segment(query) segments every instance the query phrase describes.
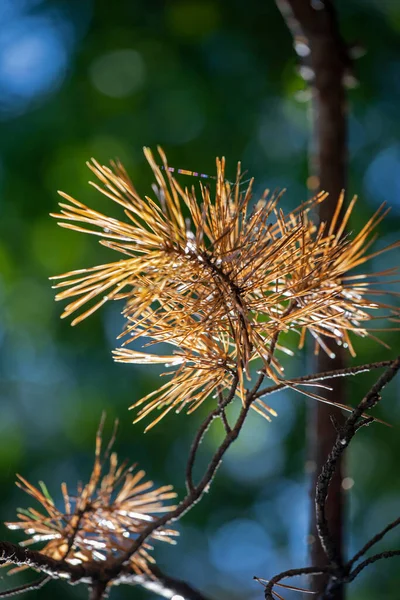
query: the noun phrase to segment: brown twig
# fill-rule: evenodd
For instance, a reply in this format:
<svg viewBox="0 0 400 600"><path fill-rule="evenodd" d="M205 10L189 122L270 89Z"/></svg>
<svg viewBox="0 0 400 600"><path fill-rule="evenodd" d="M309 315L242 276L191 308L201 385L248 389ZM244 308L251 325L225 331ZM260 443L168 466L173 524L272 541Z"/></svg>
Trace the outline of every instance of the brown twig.
<svg viewBox="0 0 400 600"><path fill-rule="evenodd" d="M186 496L178 505L175 510L167 514L150 524L135 541L126 553L120 557L108 571L107 580L111 581L119 574L124 565L145 541L154 530L181 517L200 500L201 496L207 491L226 451L237 438L240 432L252 403L256 398L256 394L266 374L263 369L253 388L247 392L244 403L234 426L225 431L225 437L212 458L202 478L196 486L193 482L192 472L197 452L202 439L212 421L231 401L235 394L239 379L237 372L230 390L226 398L219 402L219 406L208 416L199 429L191 448L186 474L188 492ZM279 331L272 338L269 350L269 356L266 366L270 365L279 337ZM290 303L284 314L288 314L292 309L292 303Z"/></svg>
<svg viewBox="0 0 400 600"><path fill-rule="evenodd" d="M219 389L217 394L218 396L218 405L220 409L220 417L224 427L226 433L230 432L231 428L229 424L225 409L225 403L222 391Z"/></svg>
<svg viewBox="0 0 400 600"><path fill-rule="evenodd" d="M253 401L257 387L247 393L245 402L233 428L226 431L225 437L212 458L203 476L197 485L193 485L192 470L197 450L201 441L211 422L216 416L220 416L221 412L233 398L238 384L238 376L236 375L228 395L205 421L200 428L192 447L187 481L190 482L188 493L174 510L149 524L126 552L110 567L104 568L100 565L81 566L77 568L69 569L70 565L61 560L65 576L65 569L73 582L84 581L90 585L91 591L90 599L104 598L106 587L109 582L117 583L120 576L126 580L127 575L125 567L130 558L156 529L179 518L199 501L204 492L208 489L225 453L238 436ZM54 577L57 561L50 560L43 560L43 555L36 553L30 557L24 553L22 562L18 563L15 559L21 548L17 546L12 548L5 560L19 564L28 564L34 568L47 572ZM16 547L18 549L15 555L13 551Z"/></svg>
<svg viewBox="0 0 400 600"><path fill-rule="evenodd" d="M334 213L337 199L346 185L347 151L347 131L345 82L345 76L351 69L351 62L346 45L341 37L334 5L331 0L276 0L277 5L283 16L292 35L295 50L301 58L300 72L305 80L311 84L312 98L312 121L313 137L311 145L311 172L318 178L316 187L329 193L329 199L320 205L320 217L322 221L330 222ZM309 421L310 460L314 461L318 473L335 441L336 432L331 425L330 417L333 411L323 404L318 403L312 410L312 417ZM335 472L330 495L328 510L332 533L334 537L339 561L343 560L342 536L343 522L343 495L341 471L339 467ZM335 368L340 369L344 367L344 354L339 348L333 361L321 352L318 357L318 369L322 371L328 368L329 363ZM316 541L310 547L312 562L319 565L324 558L324 551L319 544L315 529L316 524L311 521L310 538ZM332 397L343 403L344 388L339 380L333 386ZM322 578L318 581L314 579L313 590L319 592L324 589L326 581ZM339 424L343 423L343 418L340 412L336 411L336 418ZM336 599L343 597L339 589ZM311 484L311 488L315 489L315 479Z"/></svg>
<svg viewBox="0 0 400 600"><path fill-rule="evenodd" d="M364 568L375 562L379 560L400 556L400 550L394 550L392 551L385 551L372 556L368 558L361 563L353 570L348 579L349 581L353 581L359 574Z"/></svg>
<svg viewBox="0 0 400 600"><path fill-rule="evenodd" d="M344 585L353 581L364 568L378 560L400 555L400 550L383 552L367 559L352 570L353 565L366 551L383 538L386 533L400 524L400 518L394 521L377 534L356 553L353 558L343 565L340 561L334 539L331 534L326 516L326 505L329 488L340 458L358 430L372 421L368 418L362 417L365 411L375 406L381 399L381 393L384 388L395 376L400 369L400 355L390 365L355 408L339 430L335 443L318 477L315 498L315 506L317 529L321 545L325 552L328 564L321 567L314 566L286 571L272 578L265 587L265 600L273 600L273 588L275 584L285 577L292 577L298 575L323 573L327 578L326 588L321 597L324 600L333 600Z"/></svg>
<svg viewBox="0 0 400 600"><path fill-rule="evenodd" d="M55 560L45 555L40 552L27 549L15 544L5 541L0 541L0 563L9 562L19 566L26 565L38 571L45 573L53 578L61 578L67 576L73 581L81 581L85 580L90 581L90 574L86 566L76 565L72 565L64 560Z"/></svg>
<svg viewBox="0 0 400 600"><path fill-rule="evenodd" d="M312 374L291 379L289 382L283 382L260 390L255 394L255 398L260 398L264 396L272 394L297 384L318 382L322 381L350 375L355 375L373 370L390 366L393 361L389 360L371 363L358 366L344 368Z"/></svg>
<svg viewBox="0 0 400 600"><path fill-rule="evenodd" d="M107 582L117 585L121 584L140 585L154 591L165 597L170 597L175 594L182 595L189 600L205 600L202 594L184 582L162 574L156 567L152 567L153 577L135 575L125 563L155 529L169 522L177 519L196 503L210 484L225 453L239 434L252 403L259 396L256 386L247 393L245 403L234 426L226 435L209 464L202 478L187 495L174 511L152 523L135 542L123 558L106 570L102 564L72 565L64 560L57 561L37 552L6 542L0 542L0 562L10 562L17 565L26 565L46 574L46 578L62 578L73 584L78 583L85 583L91 587L91 598L104 598ZM325 503L332 472L336 467L336 452L342 453L357 430L369 422L368 418L361 418L364 411L375 405L380 399L380 391L393 378L400 366L400 357L394 361L348 418L344 428L340 429L335 446L327 462L326 468L322 474L318 494L318 502ZM397 551L381 554L366 560L353 571L350 570L354 562L389 531L398 525L400 520L396 519L367 543L344 568L341 580L348 582L353 580L364 567L381 558L398 555ZM274 584L286 577L293 577L299 574L337 574L336 564L328 566L289 570L271 579L266 588L266 598L273 598L267 594ZM30 584L5 592L7 594L24 592L44 584L44 579ZM350 374L336 371L307 377L321 377L326 378ZM383 367L385 363L374 363L353 368L355 373L362 369ZM234 397L235 389L231 389L221 406L227 405ZM196 438L203 436L209 424L207 419L200 428ZM220 405L212 414L214 418L219 416Z"/></svg>
<svg viewBox="0 0 400 600"><path fill-rule="evenodd" d="M0 592L0 598L6 598L22 594L27 592L34 591L40 589L46 585L50 581L51 577L47 575L38 578L35 582L30 582L14 588Z"/></svg>
<svg viewBox="0 0 400 600"><path fill-rule="evenodd" d="M27 565L38 571L46 573L45 577L41 577L36 581L0 593L0 597L9 597L42 588L49 579L62 579L71 584L84 583L90 587L102 580L102 565L83 565L76 566L64 561L57 561L44 555L39 552L25 549L18 545L7 542L0 542L0 562L11 562L17 565ZM128 584L140 586L150 590L166 598L170 598L174 595L182 595L187 600L208 600L205 596L185 582L166 575L155 566L150 564L151 575L138 575L132 572L130 568L123 569L117 579L113 580L112 585Z"/></svg>
<svg viewBox="0 0 400 600"><path fill-rule="evenodd" d="M226 398L219 402L218 407L211 412L202 423L196 434L190 450L186 470L186 485L188 493L192 493L195 487L193 481L193 470L197 452L204 436L214 419L222 415L220 414L232 400L236 391L238 383L238 377L235 375L231 388ZM227 435L231 432L231 427L225 429Z"/></svg>
<svg viewBox="0 0 400 600"><path fill-rule="evenodd" d="M163 573L159 568L153 565L149 568L156 579L148 578L146 583L140 584L145 588L157 593L162 596L171 598L171 594L181 596L187 600L207 600L203 594L185 582L181 580L173 578Z"/></svg>
<svg viewBox="0 0 400 600"><path fill-rule="evenodd" d="M231 431L227 434L212 458L202 478L178 505L176 509L158 519L145 528L132 545L127 552L120 557L111 568L107 570L107 577L110 581L117 577L124 565L152 533L156 529L176 520L181 517L198 502L203 494L209 487L225 453L231 445L237 438L243 425L251 405L251 402L246 402L242 408L235 424Z"/></svg>
<svg viewBox="0 0 400 600"><path fill-rule="evenodd" d="M316 522L318 534L320 541L330 565L340 572L343 568L335 541L332 536L326 516L326 503L330 484L340 458L354 436L356 432L360 427L359 420L365 411L370 409L378 403L381 398L380 393L383 389L393 378L400 368L400 355L382 375L346 420L343 426L338 433L336 441L318 477L316 488L315 505ZM361 423L361 426L366 424L370 421L364 419ZM349 570L347 564L345 570Z"/></svg>
<svg viewBox="0 0 400 600"><path fill-rule="evenodd" d="M395 528L400 525L400 517L399 517L385 527L382 531L377 534L362 547L359 552L355 554L353 558L348 563L351 567L374 545L380 541L387 533Z"/></svg>
<svg viewBox="0 0 400 600"><path fill-rule="evenodd" d="M29 583L7 590L0 592L0 598L10 597L31 591L39 589L45 586L50 580L52 576L48 575L43 576L34 582ZM74 541L79 529L80 523L84 513L84 509L78 514L78 518L73 529L66 549L63 555L62 560L66 559L74 543ZM102 417L102 422L105 417L105 412Z"/></svg>
<svg viewBox="0 0 400 600"><path fill-rule="evenodd" d="M90 586L89 596L89 600L102 600L108 597L107 584L100 581L97 581Z"/></svg>
<svg viewBox="0 0 400 600"><path fill-rule="evenodd" d="M294 569L291 569L284 571L270 579L265 586L265 590L264 594L266 600L274 600L273 591L274 586L284 579L304 575L322 575L329 574L330 570L328 566L322 567L306 567Z"/></svg>

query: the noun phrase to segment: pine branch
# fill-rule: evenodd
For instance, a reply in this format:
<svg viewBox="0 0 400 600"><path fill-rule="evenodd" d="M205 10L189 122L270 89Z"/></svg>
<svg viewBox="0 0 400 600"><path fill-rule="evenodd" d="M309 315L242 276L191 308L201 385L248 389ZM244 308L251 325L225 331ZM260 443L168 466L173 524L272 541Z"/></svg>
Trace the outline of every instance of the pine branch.
<svg viewBox="0 0 400 600"><path fill-rule="evenodd" d="M46 585L50 581L51 577L46 575L37 579L36 581L27 583L20 586L16 587L0 592L0 598L7 598L15 596L32 591L40 589Z"/></svg>
<svg viewBox="0 0 400 600"><path fill-rule="evenodd" d="M40 552L27 549L15 544L5 541L0 541L0 563L9 562L18 566L26 565L53 578L60 578L67 577L72 581L90 581L91 576L89 568L78 565L72 565L64 560L55 560L45 555Z"/></svg>
<svg viewBox="0 0 400 600"><path fill-rule="evenodd" d="M364 365L331 370L298 377L272 386L269 386L260 390L255 394L255 398L261 398L296 385L323 381L340 377L344 377L350 375L355 375L373 370L390 366L393 361L389 360L365 364Z"/></svg>
<svg viewBox="0 0 400 600"><path fill-rule="evenodd" d="M385 527L382 531L377 534L362 547L358 553L356 553L354 557L349 561L349 565L351 566L361 558L370 548L381 540L387 533L395 528L400 525L400 517L399 517Z"/></svg>
<svg viewBox="0 0 400 600"><path fill-rule="evenodd" d="M0 593L0 598L11 597L41 588L51 579L61 579L71 584L84 583L90 587L91 598L104 598L105 589L101 581L103 575L101 565L97 567L88 565L75 566L63 561L56 561L38 552L25 549L18 545L7 542L0 542L0 562L8 562L20 566L25 565L46 574L37 580ZM185 582L167 575L154 565L150 565L151 575L137 575L127 568L123 569L117 579L113 580L112 585L118 585L122 584L140 586L166 598L170 598L174 595L181 595L187 600L208 600L205 596Z"/></svg>
<svg viewBox="0 0 400 600"><path fill-rule="evenodd" d="M351 71L351 63L346 45L341 36L333 1L327 0L275 0L293 37L293 45L300 58L300 73L311 86L312 99L313 137L310 146L311 173L316 177L316 187L329 193L328 200L321 205L319 211L320 219L325 222L331 222L336 206L336 200L346 186L347 166L347 120L346 111L345 76ZM335 439L336 433L331 424L332 413L339 423L343 422L341 413L318 403L312 410L309 433L310 451L310 459L316 464L316 474L320 470ZM335 539L337 560L343 562L343 507L344 503L341 470L339 467L335 472L329 503L329 518L332 534ZM322 371L331 366L339 370L344 368L344 352L339 347L333 360L324 353L318 355L318 369ZM324 550L319 544L315 529L316 524L311 522L310 537L317 541L310 546L312 562L320 564L324 557ZM343 403L344 387L339 380L334 383L331 397L335 397ZM326 581L322 578L314 581L313 591L319 592L323 590ZM343 596L339 589L336 599L340 600ZM315 479L312 483L312 490L315 485Z"/></svg>
<svg viewBox="0 0 400 600"><path fill-rule="evenodd" d="M400 524L400 518L387 525L382 531L377 534L358 551L351 560L342 565L338 557L335 541L332 537L326 517L326 507L329 488L340 458L358 430L372 422L372 418L363 417L364 412L374 407L381 399L381 392L385 387L395 376L400 369L400 355L390 365L355 408L338 431L335 443L318 477L315 498L315 508L317 528L321 546L324 550L328 563L322 566L313 566L285 571L275 576L269 580L265 587L265 600L274 600L273 591L274 585L286 578L304 574L325 575L327 579L326 589L321 597L322 600L334 600L339 590L343 589L344 585L353 581L364 568L379 560L400 555L400 550L386 551L368 558L353 569L354 563L391 530Z"/></svg>

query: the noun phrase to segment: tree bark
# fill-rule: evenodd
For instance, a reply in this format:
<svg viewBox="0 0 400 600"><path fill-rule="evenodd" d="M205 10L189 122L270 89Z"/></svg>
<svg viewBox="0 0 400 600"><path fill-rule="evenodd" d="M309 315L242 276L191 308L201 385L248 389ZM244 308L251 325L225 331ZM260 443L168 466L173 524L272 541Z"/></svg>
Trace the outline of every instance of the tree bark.
<svg viewBox="0 0 400 600"><path fill-rule="evenodd" d="M92 584L89 588L89 600L102 600L107 598L108 596L107 584L100 581L97 582Z"/></svg>
<svg viewBox="0 0 400 600"><path fill-rule="evenodd" d="M311 86L312 96L312 117L311 172L316 178L313 188L328 192L329 196L320 206L320 219L329 222L333 215L340 192L346 186L347 168L347 138L346 97L344 82L345 75L350 66L346 47L341 38L333 5L329 0L277 0L277 4L293 36L295 48L304 61L300 71ZM332 420L342 425L344 419L341 412L321 402L311 406L309 418L309 463L312 471L311 492L311 520L309 536L311 564L321 566L327 564L327 558L319 540L316 528L314 501L317 478L335 441L337 431ZM339 465L330 486L326 509L326 514L333 545L339 563L344 561L343 541L344 501L342 483L342 473L343 465ZM318 355L316 369L320 371L344 368L345 362L342 348L336 347L334 360L321 351ZM332 382L333 391L328 393L330 399L345 403L344 380L337 379ZM327 583L327 576L312 577L311 589L318 594L323 592ZM344 587L339 587L335 592L334 600L344 600Z"/></svg>

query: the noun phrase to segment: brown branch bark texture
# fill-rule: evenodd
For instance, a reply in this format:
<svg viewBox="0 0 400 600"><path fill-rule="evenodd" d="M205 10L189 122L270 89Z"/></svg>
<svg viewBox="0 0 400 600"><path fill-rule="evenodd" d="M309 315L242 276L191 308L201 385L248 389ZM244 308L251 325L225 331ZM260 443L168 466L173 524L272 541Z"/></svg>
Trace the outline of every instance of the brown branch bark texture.
<svg viewBox="0 0 400 600"><path fill-rule="evenodd" d="M338 592L355 579L363 569L379 560L400 556L400 550L382 552L366 559L355 567L355 563L390 531L400 524L400 517L388 525L372 538L348 561L343 563L338 559L335 541L329 529L326 513L328 493L341 457L358 430L372 422L371 418L363 417L364 413L374 407L381 399L381 393L385 386L393 379L400 369L400 356L394 360L352 412L338 431L335 442L318 477L315 496L315 510L318 536L326 557L322 566L313 566L285 571L272 578L265 587L265 600L272 600L274 585L287 578L302 575L316 575L324 577L326 581L325 588L318 597L322 600L334 600Z"/></svg>
<svg viewBox="0 0 400 600"><path fill-rule="evenodd" d="M152 565L150 575L135 575L127 564L131 554L137 550L154 529L180 517L185 512L194 506L212 480L224 454L239 434L252 403L258 396L277 392L277 386L260 389L264 376L261 374L253 389L248 392L246 401L233 428L228 430L199 483L194 484L192 477L188 494L173 512L162 517L150 525L124 556L110 566L99 563L82 565L72 565L65 560L57 561L42 554L7 542L0 542L0 562L8 562L18 565L27 565L45 575L34 582L2 593L0 597L7 597L42 587L51 579L62 579L71 584L81 583L88 586L91 600L107 598L110 585L138 585L167 598L178 594L189 600L206 600L205 596L185 582L165 575L156 567ZM335 547L326 520L326 501L338 460L359 428L373 421L373 417L365 417L363 413L379 402L381 389L394 377L400 367L400 357L394 361L385 361L338 371L319 373L298 378L302 381L322 381L350 374L356 374L377 368L388 367L370 391L353 411L338 434L335 443L319 476L316 492L316 510L319 536L328 559L328 565L288 570L271 579L266 588L266 599L271 597L273 586L285 578L303 574L313 574L327 577L329 582L333 581L323 597L327 600L333 598L338 585L349 583L367 566L378 560L398 555L398 551L390 551L370 557L358 565L353 566L369 549L400 523L399 518L378 533L343 567L335 555ZM235 390L231 390L215 411L210 414L199 429L191 449L188 463L193 467L200 442L209 425L233 399Z"/></svg>
<svg viewBox="0 0 400 600"><path fill-rule="evenodd" d="M346 73L351 67L346 45L341 37L334 5L330 0L277 0L277 4L292 34L295 49L301 47L303 60L300 71L312 87L312 120L311 171L317 178L319 189L330 193L327 201L321 204L319 213L322 221L330 222L334 213L337 199L346 185L347 172L347 139L346 98L344 82ZM314 468L314 476L310 487L312 495L316 484L316 479L335 440L336 432L331 419L332 415L339 424L343 423L342 413L323 404L318 403L311 408L312 414L309 420L309 441L310 461ZM342 468L339 463L332 480L330 497L326 508L327 518L335 548L336 561L344 561L343 546L344 497L342 486ZM311 510L310 553L313 564L322 564L326 555L317 534L314 514ZM330 358L324 353L318 353L317 370L322 371L332 368L339 370L345 367L344 352L338 346L335 350L335 359ZM329 397L345 404L345 388L341 379L333 382ZM328 581L326 577L313 578L313 591L321 592ZM338 588L335 598L339 600L345 596Z"/></svg>

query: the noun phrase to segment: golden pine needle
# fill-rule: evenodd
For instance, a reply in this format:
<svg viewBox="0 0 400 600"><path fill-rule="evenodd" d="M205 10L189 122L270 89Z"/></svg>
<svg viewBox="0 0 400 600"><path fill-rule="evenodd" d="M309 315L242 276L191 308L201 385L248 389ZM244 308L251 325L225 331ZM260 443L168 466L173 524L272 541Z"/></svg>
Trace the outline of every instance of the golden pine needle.
<svg viewBox="0 0 400 600"><path fill-rule="evenodd" d="M135 465L128 467L124 464L118 465L117 456L114 452L110 454L115 437L115 429L104 455L101 456L103 417L97 433L94 467L88 483L74 495L70 494L64 482L61 487L64 503L64 511L56 508L44 485L40 484L41 489L35 487L19 475L17 485L42 505L43 513L31 508L27 510L18 509L18 521L5 524L11 529L20 529L30 537L21 544L25 546L40 542L47 542L40 552L57 560L64 559L72 564L103 562L111 561L128 549L129 545L158 514L172 511L175 507L164 502L177 497L171 486L164 486L154 489L153 481L144 481L145 474L143 470L135 471ZM153 548L149 543L144 543L137 552L132 555L129 563L135 574L149 573L148 564L155 561L148 552ZM166 528L155 529L152 535L153 539L173 543L177 532ZM12 568L9 574L14 573L26 567ZM107 459L109 464L108 471L104 472Z"/></svg>
<svg viewBox="0 0 400 600"><path fill-rule="evenodd" d="M323 192L287 215L277 206L282 194L270 196L267 191L252 208L252 180L244 192L240 188L240 163L234 185L225 181L225 159L217 160L216 190L213 199L208 187L200 186L200 201L194 189L183 189L169 171L164 151L158 149L164 171L159 167L150 150L145 147L144 153L156 179L156 198L141 197L136 191L121 164L117 162L106 168L92 160L89 166L101 184L91 184L124 209L125 221L109 217L62 193L61 213L55 215L61 226L99 236L102 244L125 256L119 261L86 269L81 269L56 277L57 300L71 300L61 317L83 310L71 323L76 324L110 300L123 300L126 323L123 347L113 354L119 362L162 363L177 367L170 381L135 404L141 407L136 419L144 418L153 410L161 411L156 423L169 411L185 408L191 413L217 388L229 389L234 376L239 377L238 394L244 400L251 361L261 358L266 374L276 381L283 368L269 350L279 332L295 331L300 335L299 348L303 347L308 331L314 339L316 352L322 350L332 357L331 341L356 353L349 335L374 337L365 326L376 309L388 309L392 318L399 315L399 309L377 301L373 283L363 275L348 275L350 271L383 252L398 247L397 243L371 254L367 252L374 239L374 231L387 212L381 206L353 239L343 234L357 200L353 198L340 221L345 193L340 195L331 223L313 224L310 211L327 197ZM151 344L166 342L172 345L174 353L165 357L128 350L125 346L141 337L149 338ZM254 409L266 413L260 404Z"/></svg>

